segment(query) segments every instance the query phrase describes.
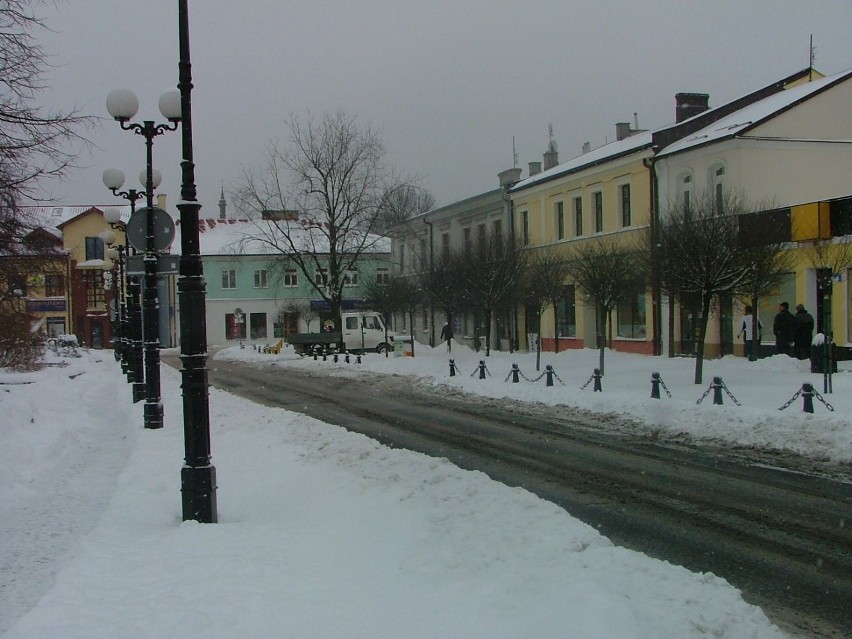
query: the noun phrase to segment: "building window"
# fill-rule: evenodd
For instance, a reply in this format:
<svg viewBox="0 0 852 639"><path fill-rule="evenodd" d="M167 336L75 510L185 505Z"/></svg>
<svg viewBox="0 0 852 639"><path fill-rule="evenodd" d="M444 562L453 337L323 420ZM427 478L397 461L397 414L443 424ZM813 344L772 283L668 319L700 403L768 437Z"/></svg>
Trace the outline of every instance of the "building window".
<svg viewBox="0 0 852 639"><path fill-rule="evenodd" d="M249 326L250 334L250 339L267 339L267 313L251 313L249 317L250 319Z"/></svg>
<svg viewBox="0 0 852 639"><path fill-rule="evenodd" d="M228 270L222 270L222 289L237 289L236 278L236 272L233 268Z"/></svg>
<svg viewBox="0 0 852 639"><path fill-rule="evenodd" d="M557 240L565 240L564 208L564 203L560 201L554 204L555 228Z"/></svg>
<svg viewBox="0 0 852 639"><path fill-rule="evenodd" d="M573 199L574 207L574 214L575 236L579 237L583 235L583 204L582 197L576 197Z"/></svg>
<svg viewBox="0 0 852 639"><path fill-rule="evenodd" d="M262 269L254 271L254 288L268 288L268 279L267 270Z"/></svg>
<svg viewBox="0 0 852 639"><path fill-rule="evenodd" d="M717 165L711 169L711 173L712 187L714 196L715 208L717 214L720 214L724 212L724 186L726 170L724 166Z"/></svg>
<svg viewBox="0 0 852 639"><path fill-rule="evenodd" d="M470 255L472 247L472 233L470 227L463 228L463 248L465 255Z"/></svg>
<svg viewBox="0 0 852 639"><path fill-rule="evenodd" d="M448 264L450 259L450 237L448 233L443 233L441 237L441 254L443 264Z"/></svg>
<svg viewBox="0 0 852 639"><path fill-rule="evenodd" d="M630 184L623 184L619 186L620 203L622 227L626 228L631 226L631 203L630 199L631 193Z"/></svg>
<svg viewBox="0 0 852 639"><path fill-rule="evenodd" d="M344 275L344 286L349 287L357 287L359 282L357 270L347 270Z"/></svg>
<svg viewBox="0 0 852 639"><path fill-rule="evenodd" d="M45 297L63 297L65 294L65 283L64 276L60 274L45 274Z"/></svg>
<svg viewBox="0 0 852 639"><path fill-rule="evenodd" d="M405 267L405 244L400 242L399 249L399 263L400 271L404 273Z"/></svg>
<svg viewBox="0 0 852 639"><path fill-rule="evenodd" d="M645 292L641 291L633 295L628 295L623 301L619 302L617 310L618 322L618 336L629 338L644 338L646 334Z"/></svg>
<svg viewBox="0 0 852 639"><path fill-rule="evenodd" d="M378 267L376 275L376 283L381 286L387 285L390 281L390 272L388 268L384 267Z"/></svg>
<svg viewBox="0 0 852 639"><path fill-rule="evenodd" d="M575 305L576 290L574 285L565 285L559 299L558 310L558 335L562 337L576 337L576 310Z"/></svg>
<svg viewBox="0 0 852 639"><path fill-rule="evenodd" d="M315 269L315 277L314 281L317 286L328 286L328 269Z"/></svg>
<svg viewBox="0 0 852 639"><path fill-rule="evenodd" d="M495 249L496 255L501 256L503 248L502 221L500 220L494 220L492 226L493 238Z"/></svg>
<svg viewBox="0 0 852 639"><path fill-rule="evenodd" d="M597 191L593 193L593 198L595 221L595 233L602 233L604 228L603 213L603 202L602 191Z"/></svg>
<svg viewBox="0 0 852 639"><path fill-rule="evenodd" d="M286 287L298 287L298 274L296 269L286 269L283 274L283 285Z"/></svg>
<svg viewBox="0 0 852 639"><path fill-rule="evenodd" d="M84 271L84 281L86 292L86 296L87 308L96 308L104 306L105 302L102 271Z"/></svg>
<svg viewBox="0 0 852 639"><path fill-rule="evenodd" d="M528 211L521 211L522 225L522 242L524 246L529 245L530 241L529 220L529 215Z"/></svg>
<svg viewBox="0 0 852 639"><path fill-rule="evenodd" d="M687 174L680 177L678 181L678 186L679 194L678 199L685 215L689 216L692 204L692 198L693 182L691 174Z"/></svg>
<svg viewBox="0 0 852 639"><path fill-rule="evenodd" d="M24 275L17 274L9 277L9 287L13 295L17 297L26 297L28 292L27 277Z"/></svg>
<svg viewBox="0 0 852 639"><path fill-rule="evenodd" d="M97 259L104 260L104 242L98 237L86 237L85 240L86 261Z"/></svg>

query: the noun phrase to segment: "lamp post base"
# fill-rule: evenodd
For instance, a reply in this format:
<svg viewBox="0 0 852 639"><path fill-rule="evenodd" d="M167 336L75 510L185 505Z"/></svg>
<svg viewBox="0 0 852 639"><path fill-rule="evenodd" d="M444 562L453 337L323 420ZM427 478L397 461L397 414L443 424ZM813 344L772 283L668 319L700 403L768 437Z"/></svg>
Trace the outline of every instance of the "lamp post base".
<svg viewBox="0 0 852 639"><path fill-rule="evenodd" d="M145 386L144 382L134 381L132 385L132 399L133 403L137 403L145 400Z"/></svg>
<svg viewBox="0 0 852 639"><path fill-rule="evenodd" d="M216 480L216 471L213 465L201 467L192 467L184 466L181 471L181 484L183 515L183 521L195 520L201 523L217 523Z"/></svg>
<svg viewBox="0 0 852 639"><path fill-rule="evenodd" d="M163 407L161 403L147 402L144 406L143 411L144 427L147 429L159 429L163 427Z"/></svg>

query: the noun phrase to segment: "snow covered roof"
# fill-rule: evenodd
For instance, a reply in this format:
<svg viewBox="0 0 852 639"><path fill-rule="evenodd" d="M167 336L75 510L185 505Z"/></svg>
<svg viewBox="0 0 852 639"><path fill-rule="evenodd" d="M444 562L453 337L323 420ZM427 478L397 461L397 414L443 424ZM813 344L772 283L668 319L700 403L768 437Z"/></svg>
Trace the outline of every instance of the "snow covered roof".
<svg viewBox="0 0 852 639"><path fill-rule="evenodd" d="M264 233L265 223L242 219L230 219L202 218L199 222L199 249L202 256L226 255L239 253L245 255L262 255L281 254L280 250L259 239ZM309 246L311 241L323 250L319 252L327 252L323 242L325 236L321 233L306 227L298 228L295 223L290 227L297 245ZM365 252L374 253L390 253L391 247L390 239L382 236L371 236L372 244ZM171 254L181 254L181 229L180 220L176 220L176 234L171 249Z"/></svg>
<svg viewBox="0 0 852 639"><path fill-rule="evenodd" d="M674 154L690 148L718 141L741 134L783 112L798 103L806 100L834 85L852 78L852 71L846 71L781 91L723 117L706 127L667 146L658 153L658 157Z"/></svg>
<svg viewBox="0 0 852 639"><path fill-rule="evenodd" d="M130 203L120 205L84 205L54 206L50 205L40 206L20 206L19 210L32 225L50 229L56 229L61 225L94 208L104 213L112 211L118 211L122 221L126 222L130 216Z"/></svg>
<svg viewBox="0 0 852 639"><path fill-rule="evenodd" d="M646 148L650 148L652 143L652 132L645 131L623 139L610 143L569 160L552 168L520 181L511 188L513 192L521 190L542 182L575 172L637 152Z"/></svg>

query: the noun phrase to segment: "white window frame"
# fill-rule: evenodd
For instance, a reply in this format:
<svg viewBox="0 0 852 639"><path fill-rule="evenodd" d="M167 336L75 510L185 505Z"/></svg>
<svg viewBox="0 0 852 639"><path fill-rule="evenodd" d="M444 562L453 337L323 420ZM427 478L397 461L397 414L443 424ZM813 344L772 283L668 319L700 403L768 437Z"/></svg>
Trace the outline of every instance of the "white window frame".
<svg viewBox="0 0 852 639"><path fill-rule="evenodd" d="M285 287L294 288L298 286L298 273L297 269L285 269L283 275L283 286Z"/></svg>
<svg viewBox="0 0 852 639"><path fill-rule="evenodd" d="M624 182L620 182L617 187L618 195L619 220L622 228L629 228L633 225L632 194L631 184L628 180ZM627 206L625 212L624 199L624 189L627 188Z"/></svg>
<svg viewBox="0 0 852 639"><path fill-rule="evenodd" d="M236 273L236 269L222 269L222 282L221 280L223 290L232 290L237 288Z"/></svg>
<svg viewBox="0 0 852 639"><path fill-rule="evenodd" d="M358 287L359 283L358 271L354 269L348 270L344 273L344 287Z"/></svg>
<svg viewBox="0 0 852 639"><path fill-rule="evenodd" d="M264 289L268 288L268 271L265 269L258 269L254 271L254 288L259 289Z"/></svg>
<svg viewBox="0 0 852 639"><path fill-rule="evenodd" d="M572 215L574 231L574 237L583 237L584 225L583 221L584 215L584 210L582 194L577 194L572 197ZM577 223L579 218L579 225Z"/></svg>

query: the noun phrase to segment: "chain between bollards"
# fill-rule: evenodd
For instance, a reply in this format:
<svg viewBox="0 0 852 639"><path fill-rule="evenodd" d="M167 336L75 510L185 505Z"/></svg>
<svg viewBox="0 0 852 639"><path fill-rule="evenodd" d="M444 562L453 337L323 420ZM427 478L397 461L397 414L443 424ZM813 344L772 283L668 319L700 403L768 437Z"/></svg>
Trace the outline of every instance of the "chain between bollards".
<svg viewBox="0 0 852 639"><path fill-rule="evenodd" d="M651 379L652 387L651 398L660 399L660 388L661 386L669 398L671 398L672 394L666 386L659 372L652 372L652 381Z"/></svg>
<svg viewBox="0 0 852 639"><path fill-rule="evenodd" d="M585 384L581 388L583 391L588 385L594 381L593 392L602 392L602 388L601 381L602 375L599 368L595 368L592 374Z"/></svg>
<svg viewBox="0 0 852 639"><path fill-rule="evenodd" d="M545 371L538 377L530 381L536 382L540 380L546 376L546 386L553 386L553 378L557 379L560 383L560 384L564 385L564 383L558 376L553 369L552 365L547 364L545 368Z"/></svg>
<svg viewBox="0 0 852 639"><path fill-rule="evenodd" d="M714 393L713 403L717 405L723 405L722 393L723 389L736 406L741 406L740 402L737 400L727 387L721 377L718 376L713 378L713 380L708 388L700 398L696 402L696 404L700 404L708 395L712 390Z"/></svg>
<svg viewBox="0 0 852 639"><path fill-rule="evenodd" d="M478 365L476 369L472 372L471 377L479 373L479 379L485 379L487 373L487 376L492 376L486 365L484 360L480 360Z"/></svg>
<svg viewBox="0 0 852 639"><path fill-rule="evenodd" d="M803 383L802 387L782 406L777 410L784 410L790 406L800 395L803 399L803 412L810 413L814 413L813 397L815 396L829 411L834 412L834 407L822 397L810 383Z"/></svg>
<svg viewBox="0 0 852 639"><path fill-rule="evenodd" d="M513 363L510 371L504 381L507 382L511 376L513 383L519 383L519 378L523 377L522 378L527 381L532 381L521 372L518 365L515 363Z"/></svg>

